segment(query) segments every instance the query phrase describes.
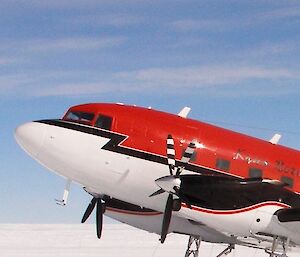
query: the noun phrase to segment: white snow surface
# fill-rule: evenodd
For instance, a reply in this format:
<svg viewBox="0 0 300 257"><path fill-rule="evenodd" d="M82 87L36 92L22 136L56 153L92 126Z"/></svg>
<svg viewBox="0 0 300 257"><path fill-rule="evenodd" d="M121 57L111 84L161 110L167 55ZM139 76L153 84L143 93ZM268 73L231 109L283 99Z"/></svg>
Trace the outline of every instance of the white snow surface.
<svg viewBox="0 0 300 257"><path fill-rule="evenodd" d="M121 224L104 224L103 236L100 241L96 237L94 224L59 225L31 224L0 224L0 257L85 257L163 257L161 256L183 257L187 246L188 236L169 234L165 243L162 246L159 241L159 236ZM202 242L199 256L206 257L216 256L227 246L206 243ZM247 248L238 246L228 257L234 257L238 256L249 257L268 256L261 250ZM300 253L294 249L288 253L288 257L300 257Z"/></svg>

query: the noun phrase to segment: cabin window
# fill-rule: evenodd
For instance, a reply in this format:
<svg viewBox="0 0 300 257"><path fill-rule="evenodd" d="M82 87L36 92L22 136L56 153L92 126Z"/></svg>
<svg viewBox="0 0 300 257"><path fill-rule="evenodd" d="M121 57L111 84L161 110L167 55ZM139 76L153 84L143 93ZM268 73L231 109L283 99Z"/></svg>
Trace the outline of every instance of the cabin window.
<svg viewBox="0 0 300 257"><path fill-rule="evenodd" d="M282 176L281 179L282 182L286 183L288 187L293 188L294 182L294 180L292 178L284 176Z"/></svg>
<svg viewBox="0 0 300 257"><path fill-rule="evenodd" d="M250 168L249 171L249 178L262 178L263 174L262 170L257 168Z"/></svg>
<svg viewBox="0 0 300 257"><path fill-rule="evenodd" d="M96 127L101 128L107 130L111 130L112 122L112 117L107 116L103 115L99 115L99 116L95 124Z"/></svg>
<svg viewBox="0 0 300 257"><path fill-rule="evenodd" d="M224 171L228 171L230 167L230 161L223 159L218 158L216 162L216 168Z"/></svg>
<svg viewBox="0 0 300 257"><path fill-rule="evenodd" d="M94 118L95 115L92 113L76 111L70 111L67 115L65 119L78 122L91 122Z"/></svg>

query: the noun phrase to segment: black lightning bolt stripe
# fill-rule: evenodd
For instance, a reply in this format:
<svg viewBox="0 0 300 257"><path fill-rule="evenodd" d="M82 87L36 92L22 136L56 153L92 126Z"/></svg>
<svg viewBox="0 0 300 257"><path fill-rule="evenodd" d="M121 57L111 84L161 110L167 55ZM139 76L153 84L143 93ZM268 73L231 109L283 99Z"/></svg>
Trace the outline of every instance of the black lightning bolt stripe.
<svg viewBox="0 0 300 257"><path fill-rule="evenodd" d="M110 141L102 147L102 149L110 151L117 153L123 154L141 159L158 163L168 165L167 157L160 156L155 154L139 150L126 147L120 144L127 139L127 136L119 134L114 132L101 129L71 122L64 121L59 119L52 119L50 120L44 120L34 121L36 122L54 126L73 130L84 133L106 138L110 139ZM213 170L189 163L185 163L176 160L176 166L184 166L187 170L203 174L214 174L226 176L232 176L226 174L220 173L214 170Z"/></svg>
<svg viewBox="0 0 300 257"><path fill-rule="evenodd" d="M72 130L88 134L110 139L108 143L103 146L102 149L154 162L163 164L167 166L168 162L167 157L161 156L146 152L122 146L122 142L126 140L127 136L113 132L84 125L60 120L41 120L36 122ZM220 210L225 209L224 204L225 198L232 205L238 202L244 204L243 198L239 198L240 192L232 189L228 189L224 190L224 187L214 187L214 184L210 183L205 183L199 187L199 183L194 183L194 177L190 183L183 182L180 190L183 190L186 194L188 191L193 195L197 195L201 201L197 200L193 204L201 207L205 204L201 199L205 196L205 202L210 204L205 208ZM279 188L275 186L271 187L272 190L267 190L263 192L256 190L258 192L262 195L260 201L254 201L255 203L267 201L276 201L280 198L282 199L282 203L288 204L295 207L300 208L300 203L299 196L283 188ZM181 161L176 161L176 166L185 166L187 170L206 175L211 175L215 174L219 175L218 178L222 180L220 176L221 175L228 177L233 177L228 174L223 174L216 171L189 163L186 164ZM209 176L197 176L197 179L207 181L207 179L216 179ZM119 209L128 209L130 206L122 206L118 206ZM188 179L188 176L183 176L181 181ZM135 209L134 211L142 212L146 210ZM257 197L251 190L251 197ZM248 204L245 206L250 206L254 203ZM208 187L213 187L212 189L208 190ZM233 201L236 196L238 200ZM234 181L238 181L237 177ZM192 193L193 189L196 193ZM227 197L224 196L226 192ZM110 204L117 204L115 202ZM209 192L215 192L212 194ZM212 206L213 203L216 206Z"/></svg>

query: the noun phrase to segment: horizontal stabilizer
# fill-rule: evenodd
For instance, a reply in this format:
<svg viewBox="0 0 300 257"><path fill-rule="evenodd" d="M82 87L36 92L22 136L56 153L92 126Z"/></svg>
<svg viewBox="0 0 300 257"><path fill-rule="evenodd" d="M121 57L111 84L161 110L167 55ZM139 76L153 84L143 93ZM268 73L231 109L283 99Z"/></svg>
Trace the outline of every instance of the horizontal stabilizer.
<svg viewBox="0 0 300 257"><path fill-rule="evenodd" d="M300 221L300 208L288 208L284 209L281 209L276 212L275 215L277 215L279 221L282 222L289 222Z"/></svg>

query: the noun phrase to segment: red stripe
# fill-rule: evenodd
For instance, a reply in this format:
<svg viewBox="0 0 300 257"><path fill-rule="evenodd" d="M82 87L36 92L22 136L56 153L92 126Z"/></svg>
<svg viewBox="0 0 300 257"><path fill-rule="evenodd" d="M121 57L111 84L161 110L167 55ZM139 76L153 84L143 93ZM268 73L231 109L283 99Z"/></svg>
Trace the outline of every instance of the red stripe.
<svg viewBox="0 0 300 257"><path fill-rule="evenodd" d="M225 215L236 214L250 211L256 209L266 206L274 206L282 208L290 208L291 206L282 203L276 202L267 202L263 203L260 203L256 205L250 206L245 208L234 210L214 210L202 208L194 206L192 206L192 210L196 211L210 214ZM185 208L189 208L184 202L181 206Z"/></svg>
<svg viewBox="0 0 300 257"><path fill-rule="evenodd" d="M130 211L119 209L109 207L105 208L109 211L125 214L131 215L144 216L157 216L163 214L160 212L144 212Z"/></svg>

